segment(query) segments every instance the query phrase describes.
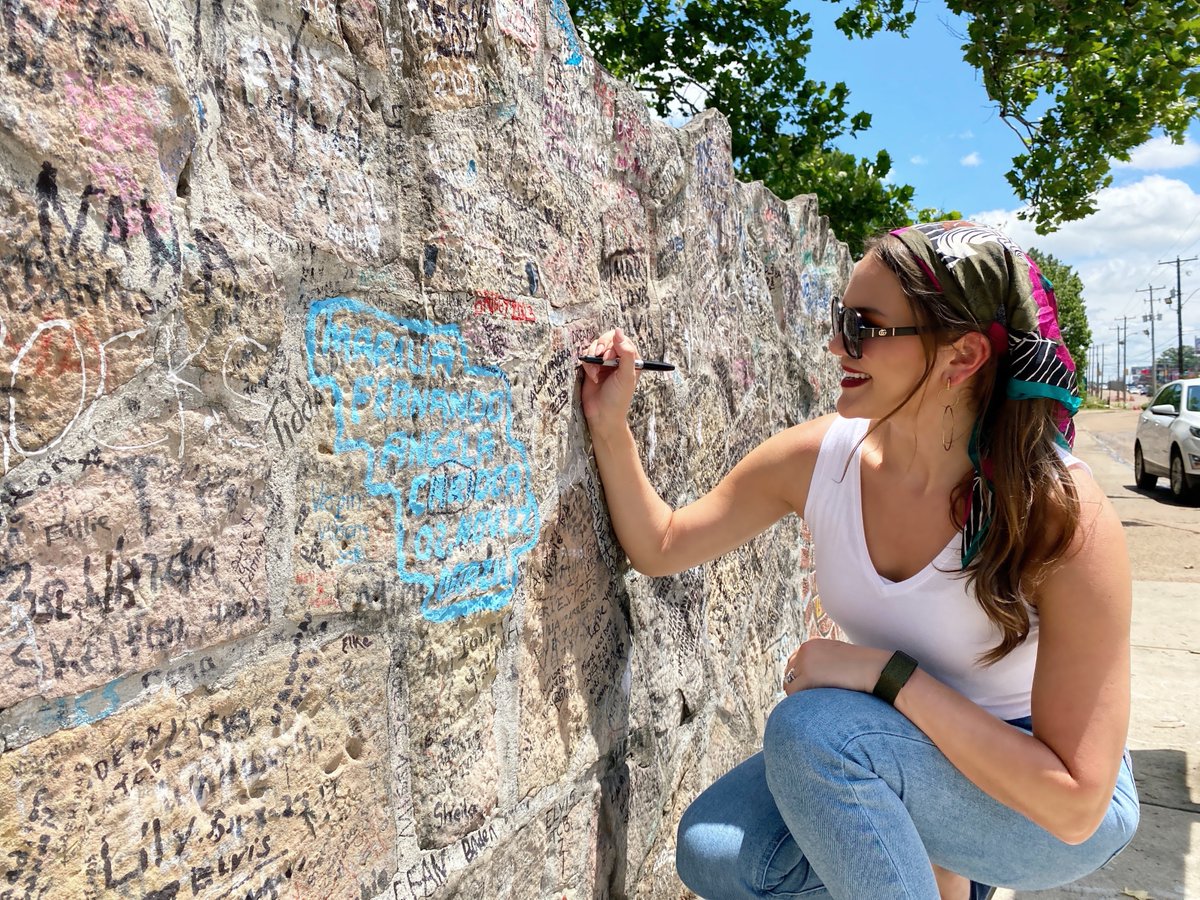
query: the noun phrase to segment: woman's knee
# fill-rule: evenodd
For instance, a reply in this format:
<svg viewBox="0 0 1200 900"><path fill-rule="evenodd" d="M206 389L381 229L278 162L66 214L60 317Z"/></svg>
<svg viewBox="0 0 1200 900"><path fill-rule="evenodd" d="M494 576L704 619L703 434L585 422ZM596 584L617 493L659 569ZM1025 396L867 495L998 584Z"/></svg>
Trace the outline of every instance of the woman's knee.
<svg viewBox="0 0 1200 900"><path fill-rule="evenodd" d="M746 860L758 860L769 854L769 847L778 846L780 833L786 833L786 826L779 818L766 783L761 754L756 754L731 770L702 792L683 812L676 835L676 865L680 878L691 890L704 897L743 897L754 878L754 863Z"/></svg>
<svg viewBox="0 0 1200 900"><path fill-rule="evenodd" d="M698 893L700 877L703 870L703 860L702 843L694 804L686 809L677 828L675 861L677 873L685 885L693 891Z"/></svg>
<svg viewBox="0 0 1200 900"><path fill-rule="evenodd" d="M715 821L703 808L703 804L695 802L686 809L677 828L675 857L676 871L683 884L700 897L722 897L724 881L730 874L727 870L733 860L737 859L737 849L729 845L730 839L736 829Z"/></svg>
<svg viewBox="0 0 1200 900"><path fill-rule="evenodd" d="M878 701L857 692L839 689L826 688L799 691L781 701L769 714L764 734L764 755L768 757L779 754L790 755L796 751L827 747L839 749L856 730L856 720L861 717L858 708L865 699L878 705Z"/></svg>

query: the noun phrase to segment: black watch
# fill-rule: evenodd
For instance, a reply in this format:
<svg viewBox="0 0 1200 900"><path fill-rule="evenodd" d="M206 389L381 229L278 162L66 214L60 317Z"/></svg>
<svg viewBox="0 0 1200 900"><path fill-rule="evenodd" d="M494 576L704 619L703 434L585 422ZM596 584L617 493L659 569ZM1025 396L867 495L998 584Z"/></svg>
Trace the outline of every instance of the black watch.
<svg viewBox="0 0 1200 900"><path fill-rule="evenodd" d="M872 691L873 695L894 706L896 697L918 666L917 661L902 651L895 651L884 667Z"/></svg>

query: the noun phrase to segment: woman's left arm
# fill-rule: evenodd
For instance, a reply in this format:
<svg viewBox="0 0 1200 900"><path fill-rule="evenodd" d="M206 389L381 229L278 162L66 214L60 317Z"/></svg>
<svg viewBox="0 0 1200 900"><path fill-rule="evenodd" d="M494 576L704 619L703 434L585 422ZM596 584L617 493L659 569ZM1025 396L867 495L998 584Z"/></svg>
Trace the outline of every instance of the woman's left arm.
<svg viewBox="0 0 1200 900"><path fill-rule="evenodd" d="M1066 557L1038 591L1039 641L1032 696L1033 736L1006 724L919 668L896 697L896 707L926 733L954 765L987 794L1024 815L1066 843L1081 843L1093 834L1109 807L1127 734L1130 698L1130 658L1131 576L1122 527L1110 503L1090 475L1072 469L1081 507L1080 525ZM796 652L790 665L797 677L785 690L830 686L870 691L890 653L828 641L809 641Z"/></svg>

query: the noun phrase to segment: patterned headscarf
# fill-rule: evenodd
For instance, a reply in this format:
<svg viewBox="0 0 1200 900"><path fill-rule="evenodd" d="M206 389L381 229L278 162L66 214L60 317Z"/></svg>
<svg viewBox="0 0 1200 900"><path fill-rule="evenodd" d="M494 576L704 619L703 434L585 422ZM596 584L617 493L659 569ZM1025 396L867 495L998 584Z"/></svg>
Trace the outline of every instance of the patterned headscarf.
<svg viewBox="0 0 1200 900"><path fill-rule="evenodd" d="M1075 431L1071 418L1080 406L1074 362L1062 340L1057 317L1057 304L1052 286L1029 257L1005 235L992 228L965 221L950 221L910 226L891 232L902 242L950 304L985 326L996 354L1007 354L1007 398L1017 400L1045 397L1058 401L1058 442L1067 449L1073 446ZM975 469L969 506L963 526L962 564L965 569L983 541L992 520L992 467L981 432L981 422L975 423L968 450Z"/></svg>

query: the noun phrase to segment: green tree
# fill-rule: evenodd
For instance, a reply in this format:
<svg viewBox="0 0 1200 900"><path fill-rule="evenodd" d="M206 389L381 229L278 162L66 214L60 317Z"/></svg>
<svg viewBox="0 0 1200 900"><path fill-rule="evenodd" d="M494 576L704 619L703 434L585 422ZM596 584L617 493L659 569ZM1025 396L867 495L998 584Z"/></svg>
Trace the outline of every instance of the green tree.
<svg viewBox="0 0 1200 900"><path fill-rule="evenodd" d="M784 200L801 193L815 193L839 237L857 251L866 235L912 221L913 187L886 183L892 162L886 151L866 160L832 147L837 137L856 134L870 126L870 115L847 110L848 91L844 83L828 84L808 78L805 63L812 37L808 14L790 8L785 0L568 0L573 19L601 63L614 74L640 87L659 116L692 115L705 108L717 108L728 118L732 132L732 153L739 178L761 181Z"/></svg>
<svg viewBox="0 0 1200 900"><path fill-rule="evenodd" d="M784 0L568 0L574 20L604 66L642 88L660 115L691 114L704 107L720 109L732 124L734 161L741 178L760 179L781 197L815 192L838 233L856 250L862 235L915 220L912 187L886 183L892 162L885 152L866 160L833 148L835 138L859 133L870 126L870 114L847 110L848 90L842 82L831 85L809 79L804 64L813 35L809 16ZM946 0L946 7L968 20L963 58L980 71L988 94L1025 146L1006 176L1041 234L1095 211L1094 193L1112 182L1111 166L1159 131L1179 143L1200 109L1200 20L1194 0L1059 0L995 3L979 0ZM882 30L904 34L916 18L919 0L826 0L846 7L836 22L845 34L868 37Z"/></svg>
<svg viewBox="0 0 1200 900"><path fill-rule="evenodd" d="M1073 268L1049 254L1030 248L1029 255L1053 286L1058 305L1058 318L1063 340L1075 364L1080 390L1084 390L1087 368L1087 350L1092 338L1083 295L1083 282Z"/></svg>
<svg viewBox="0 0 1200 900"><path fill-rule="evenodd" d="M1032 219L1039 233L1046 234L1065 222L1082 218L1095 211L1094 192L1112 183L1111 160L1128 161L1130 153L1159 130L1179 144L1200 109L1200 17L1195 0L1067 0L996 3L983 0L945 0L950 11L968 16L967 40L963 46L965 60L980 71L989 97L997 104L1000 116L1021 138L1026 150L1015 157L1007 178L1017 195L1029 205L1022 217ZM914 0L854 0L837 24L848 35L869 36L883 29L904 33L916 18Z"/></svg>
<svg viewBox="0 0 1200 900"><path fill-rule="evenodd" d="M1158 358L1160 377L1161 381L1169 380L1180 376L1178 363L1179 355L1178 346L1172 346L1162 352ZM1200 369L1200 355L1193 346L1183 344L1183 356L1185 376Z"/></svg>

